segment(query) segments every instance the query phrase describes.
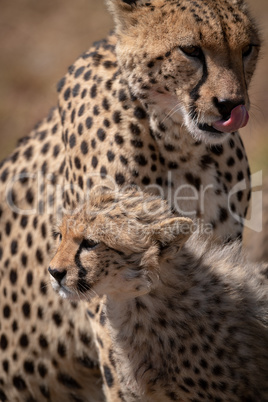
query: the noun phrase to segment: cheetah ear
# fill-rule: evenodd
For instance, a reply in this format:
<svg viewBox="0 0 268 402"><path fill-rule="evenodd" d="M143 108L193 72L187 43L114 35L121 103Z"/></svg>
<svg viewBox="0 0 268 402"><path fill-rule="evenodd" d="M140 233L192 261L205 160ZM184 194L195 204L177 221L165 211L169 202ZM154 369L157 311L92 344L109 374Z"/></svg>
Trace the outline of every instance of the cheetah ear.
<svg viewBox="0 0 268 402"><path fill-rule="evenodd" d="M106 2L108 9L112 15L114 19L117 33L119 29L119 31L126 30L129 26L138 24L135 16L136 12L146 3L149 4L148 0L106 0Z"/></svg>
<svg viewBox="0 0 268 402"><path fill-rule="evenodd" d="M239 5L237 6L244 4L244 0L231 0L231 3L235 5Z"/></svg>
<svg viewBox="0 0 268 402"><path fill-rule="evenodd" d="M238 6L242 11L246 11L248 10L248 6L245 2L244 0L231 0L231 2L234 6Z"/></svg>
<svg viewBox="0 0 268 402"><path fill-rule="evenodd" d="M193 221L188 218L182 218L176 217L174 218L169 218L152 225L150 229L153 240L157 241L161 245L162 249L171 246L175 246L180 248L187 240L191 235L193 231Z"/></svg>
<svg viewBox="0 0 268 402"><path fill-rule="evenodd" d="M142 6L146 4L147 6L150 2L150 0L106 0L106 3L109 9L113 11L114 10L130 12L138 8L136 7Z"/></svg>

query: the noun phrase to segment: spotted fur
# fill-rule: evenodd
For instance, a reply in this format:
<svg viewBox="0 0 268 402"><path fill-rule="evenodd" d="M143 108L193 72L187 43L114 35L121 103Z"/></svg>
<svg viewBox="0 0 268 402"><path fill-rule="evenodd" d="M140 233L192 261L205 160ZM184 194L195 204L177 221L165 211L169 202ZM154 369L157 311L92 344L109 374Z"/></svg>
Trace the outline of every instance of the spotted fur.
<svg viewBox="0 0 268 402"><path fill-rule="evenodd" d="M135 184L142 189L146 187L160 195L184 215L194 219L218 238L228 240L241 236L250 197L250 172L243 144L237 132L222 136L199 128L197 124L209 124L229 111L221 110L215 99L228 98L229 108L239 101L249 106L247 90L257 60L260 41L256 28L243 2L230 0L132 1L108 0L107 4L115 19L115 32L102 41L95 44L74 63L58 84L58 107L26 137L0 167L1 193L0 216L0 292L1 296L0 319L0 393L2 400L21 401L71 400L98 401L103 400L99 367L101 367L107 394L111 380L106 369L109 359L98 342L94 345L89 320L93 326L99 325L100 305L73 304L57 298L48 286L47 266L51 255L51 231L53 219L62 211L62 203L68 209L74 209L91 188L100 184L112 187ZM229 193L239 181L243 183L228 200ZM201 57L195 59L187 54L193 50ZM120 390L112 398L120 400Z"/></svg>
<svg viewBox="0 0 268 402"><path fill-rule="evenodd" d="M104 377L109 373L110 388L116 387L114 371L123 392L122 399L130 402L199 401L203 400L226 401L266 401L268 397L268 358L266 353L268 345L268 282L264 275L265 266L248 263L240 252L239 243L219 249L195 235L187 241L191 231L192 220L174 217L162 199L134 193L120 194L93 192L87 206L71 217L65 217L59 228L60 240L55 257L51 260L50 270L53 287L65 298L89 300L97 296L105 296L100 306L101 323L111 340L111 346L105 353L112 357L108 365L103 365ZM103 341L103 329L94 335L101 348L106 349L107 343Z"/></svg>

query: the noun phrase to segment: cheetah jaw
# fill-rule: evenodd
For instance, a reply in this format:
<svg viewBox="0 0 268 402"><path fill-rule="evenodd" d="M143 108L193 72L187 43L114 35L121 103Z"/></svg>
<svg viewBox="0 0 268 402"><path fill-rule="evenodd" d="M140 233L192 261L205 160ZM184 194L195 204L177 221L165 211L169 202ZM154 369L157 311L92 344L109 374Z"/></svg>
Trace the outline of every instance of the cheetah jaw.
<svg viewBox="0 0 268 402"><path fill-rule="evenodd" d="M196 140L201 141L207 144L220 144L225 140L227 136L241 128L245 127L247 124L249 119L249 115L247 110L244 105L240 105L232 110L230 117L226 120L220 120L212 122L202 123L197 122L193 121L191 117L186 113L185 120L185 124L188 129L192 135Z"/></svg>
<svg viewBox="0 0 268 402"><path fill-rule="evenodd" d="M58 283L56 279L51 276L51 284L53 289L58 295L64 299L66 299L73 300L77 298L75 293L64 285L65 277L61 282L61 284Z"/></svg>
<svg viewBox="0 0 268 402"><path fill-rule="evenodd" d="M194 140L203 142L204 143L209 145L220 144L224 142L226 138L231 134L229 133L217 131L212 125L214 123L199 123L195 121L193 121L191 117L187 114L186 114L185 118L185 122L184 124L187 129L194 139Z"/></svg>

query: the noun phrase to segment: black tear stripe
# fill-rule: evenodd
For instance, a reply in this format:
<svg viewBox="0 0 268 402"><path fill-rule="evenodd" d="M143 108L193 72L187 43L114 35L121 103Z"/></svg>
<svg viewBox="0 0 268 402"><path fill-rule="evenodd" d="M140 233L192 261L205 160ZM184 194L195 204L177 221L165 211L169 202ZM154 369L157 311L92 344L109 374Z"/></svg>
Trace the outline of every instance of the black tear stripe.
<svg viewBox="0 0 268 402"><path fill-rule="evenodd" d="M208 71L206 63L205 57L204 54L201 60L203 65L203 74L200 80L197 85L193 89L190 93L190 96L194 103L195 102L199 99L200 96L199 91L203 84L207 81L208 75ZM194 106L193 107L194 109Z"/></svg>
<svg viewBox="0 0 268 402"><path fill-rule="evenodd" d="M195 102L199 99L200 96L199 91L203 84L207 81L208 75L208 71L206 63L205 57L204 54L201 60L203 65L203 74L200 80L190 93L190 97L192 100L192 101L189 108L189 113L192 119L197 119L198 114L196 108Z"/></svg>
<svg viewBox="0 0 268 402"><path fill-rule="evenodd" d="M77 289L82 293L84 293L91 289L91 285L86 281L85 277L87 273L86 269L83 266L81 262L80 258L83 248L81 244L74 258L76 266L78 267L78 274Z"/></svg>

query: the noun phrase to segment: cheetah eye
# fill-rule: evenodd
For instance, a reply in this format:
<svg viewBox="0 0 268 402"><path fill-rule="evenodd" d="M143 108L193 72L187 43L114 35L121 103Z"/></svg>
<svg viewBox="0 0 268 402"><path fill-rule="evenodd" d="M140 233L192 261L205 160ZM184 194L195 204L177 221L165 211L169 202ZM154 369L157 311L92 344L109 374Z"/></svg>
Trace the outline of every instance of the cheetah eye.
<svg viewBox="0 0 268 402"><path fill-rule="evenodd" d="M82 249L91 250L95 248L99 245L99 243L92 240L84 239L82 240L84 241L82 241L80 246Z"/></svg>
<svg viewBox="0 0 268 402"><path fill-rule="evenodd" d="M62 236L60 232L53 231L52 235L54 240L59 240L60 243L62 239Z"/></svg>
<svg viewBox="0 0 268 402"><path fill-rule="evenodd" d="M190 57L196 58L200 58L199 59L203 56L203 53L200 47L196 46L180 46L179 49L186 55Z"/></svg>
<svg viewBox="0 0 268 402"><path fill-rule="evenodd" d="M249 56L252 52L253 48L253 45L250 44L245 47L244 48L242 52L243 59L244 58L245 58Z"/></svg>

